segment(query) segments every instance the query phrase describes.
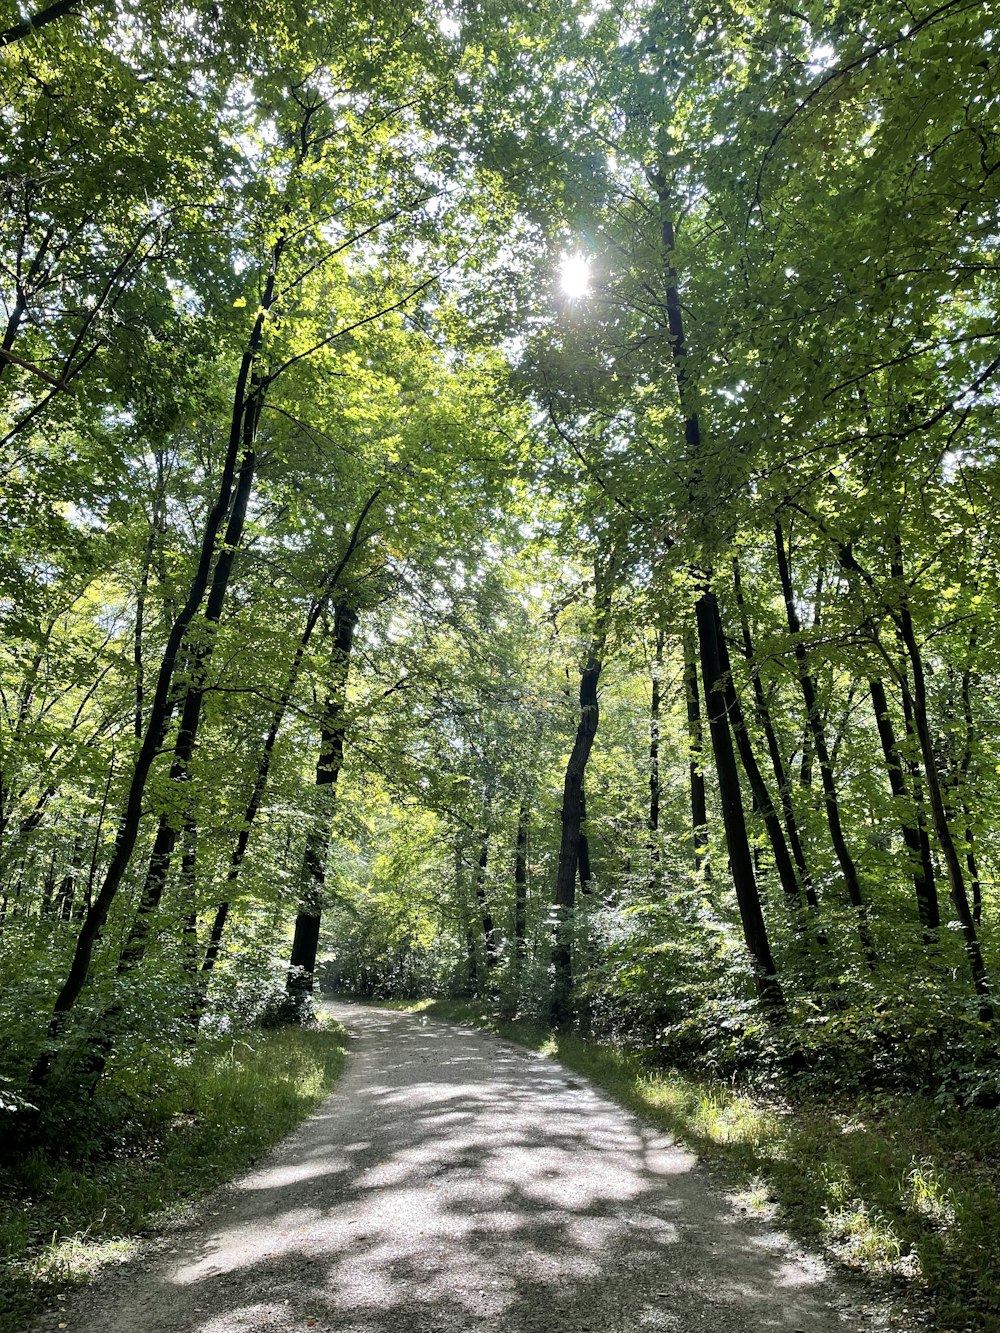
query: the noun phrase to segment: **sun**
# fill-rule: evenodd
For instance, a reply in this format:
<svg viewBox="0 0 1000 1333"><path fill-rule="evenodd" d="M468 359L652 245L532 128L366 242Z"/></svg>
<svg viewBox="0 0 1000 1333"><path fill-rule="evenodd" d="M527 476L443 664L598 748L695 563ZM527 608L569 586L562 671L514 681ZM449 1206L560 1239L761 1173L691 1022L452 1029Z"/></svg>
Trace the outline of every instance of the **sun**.
<svg viewBox="0 0 1000 1333"><path fill-rule="evenodd" d="M571 300L582 299L590 294L591 280L590 264L586 256L578 252L564 255L560 267L560 287L563 295Z"/></svg>

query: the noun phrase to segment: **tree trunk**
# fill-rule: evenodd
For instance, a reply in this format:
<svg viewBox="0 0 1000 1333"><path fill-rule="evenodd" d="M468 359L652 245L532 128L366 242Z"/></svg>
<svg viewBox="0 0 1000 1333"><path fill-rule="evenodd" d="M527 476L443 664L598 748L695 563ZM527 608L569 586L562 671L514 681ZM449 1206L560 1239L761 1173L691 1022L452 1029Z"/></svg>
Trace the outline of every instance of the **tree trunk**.
<svg viewBox="0 0 1000 1333"><path fill-rule="evenodd" d="M580 711L576 734L565 774L561 815L561 835L554 903L556 918L552 957L554 974L549 1016L554 1027L564 1027L573 1020L573 966L572 945L584 796L585 771L593 746L599 723L598 685L608 633L614 570L613 561L603 580L599 578L595 598L595 628L580 679L579 699Z"/></svg>
<svg viewBox="0 0 1000 1333"><path fill-rule="evenodd" d="M856 867L849 852L841 823L839 801L815 684L810 669L795 601L781 520L776 519L774 533L778 572L784 601L789 632L793 639L799 682L806 710L807 722L820 772L828 828L850 904L855 912L862 955L870 967L876 964L876 956L867 920L867 911Z"/></svg>
<svg viewBox="0 0 1000 1333"><path fill-rule="evenodd" d="M959 853L948 822L943 792L935 758L929 720L924 666L912 622L905 579L901 544L897 535L890 569L897 587L898 607L895 617L910 663L913 679L913 719L922 757L933 824L948 875L950 894L958 919L975 992L981 999L980 1014L983 1021L992 1023L993 1014L989 982L968 897Z"/></svg>
<svg viewBox="0 0 1000 1333"><path fill-rule="evenodd" d="M526 952L527 865L527 846L529 815L529 809L526 803L522 802L519 808L516 838L514 872L515 895L513 932L514 936L514 955L516 964L522 963Z"/></svg>
<svg viewBox="0 0 1000 1333"><path fill-rule="evenodd" d="M592 874L589 837L587 829L587 807L585 782L581 789L580 804L580 831L577 864L580 891L585 894L590 892Z"/></svg>
<svg viewBox="0 0 1000 1333"><path fill-rule="evenodd" d="M718 782L728 854L745 940L750 957L757 994L765 1008L772 1011L784 1010L784 996L777 977L753 868L734 749L727 716L725 692L725 674L718 630L720 620L715 594L706 588L695 605L706 711Z"/></svg>
<svg viewBox="0 0 1000 1333"><path fill-rule="evenodd" d="M686 629L682 637L684 660L684 682L689 752L689 787L695 870L703 874L706 881L711 880L711 868L707 858L708 839L707 826L707 804L703 765L703 737L698 685L697 650L694 635Z"/></svg>
<svg viewBox="0 0 1000 1333"><path fill-rule="evenodd" d="M76 889L84 848L84 834L79 831L74 840L70 854L70 860L57 891L54 909L59 919L68 921L72 918Z"/></svg>
<svg viewBox="0 0 1000 1333"><path fill-rule="evenodd" d="M76 1002L88 980L94 948L109 911L130 864L138 837L148 779L154 762L158 756L175 706L172 691L177 659L191 623L208 590L216 562L226 554L218 551L218 540L233 498L238 466L246 462L246 430L249 419L256 426L260 410L259 389L250 387L268 313L275 301L276 281L285 239L279 238L272 251L270 268L257 317L237 377L228 444L216 497L206 521L197 566L184 604L172 625L162 656L143 738L136 756L114 848L101 888L83 920L67 977L56 998L45 1047L32 1071L31 1081L37 1086L45 1082L66 1016Z"/></svg>
<svg viewBox="0 0 1000 1333"><path fill-rule="evenodd" d="M901 825L902 837L910 858L919 921L924 929L925 942L932 943L940 923L939 905L927 837L921 837L922 814L906 787L901 760L884 687L881 679L873 678L868 683L891 791L904 811L912 811L912 815L903 813Z"/></svg>
<svg viewBox="0 0 1000 1333"><path fill-rule="evenodd" d="M969 780L975 736L975 725L972 705L971 672L967 667L962 676L962 698L965 733L960 773L961 803L965 826L966 854L966 864L969 872L972 892L972 914L977 927L981 924L982 906L982 889L975 848L975 831L968 797L969 789ZM977 636L974 630L970 640L970 649L975 649Z"/></svg>
<svg viewBox="0 0 1000 1333"><path fill-rule="evenodd" d="M756 717L763 731L771 765L779 793L789 845L803 892L810 908L818 911L819 903L799 832L790 779L776 734L759 672L753 665L755 653L748 616L743 595L739 561L734 558L733 567L735 597L740 620L744 654L751 667L752 686L754 693Z"/></svg>
<svg viewBox="0 0 1000 1333"><path fill-rule="evenodd" d="M780 884L787 900L793 908L801 909L803 905L802 893L775 806L758 764L746 726L742 706L732 677L731 664L722 625L720 620L716 627L719 649L720 664L723 674L725 702L736 747L758 812L762 818L771 844ZM717 602L715 608L718 615Z"/></svg>
<svg viewBox="0 0 1000 1333"><path fill-rule="evenodd" d="M331 664L331 680L321 719L321 734L315 781L318 792L319 810L307 833L303 859L303 889L295 923L286 988L293 1016L300 1020L308 1015L315 982L315 972L326 877L326 860L331 831L330 827L337 783L343 760L346 725L346 695L350 664L358 615L356 609L345 602L339 602L335 610Z"/></svg>
<svg viewBox="0 0 1000 1333"><path fill-rule="evenodd" d="M655 834L659 828L660 802L660 717L661 705L664 634L663 630L656 630L655 645L651 676L650 735L649 754L649 788L650 794L648 827L651 834ZM659 844L653 836L650 840L651 856L655 863L659 858Z"/></svg>
<svg viewBox="0 0 1000 1333"><path fill-rule="evenodd" d="M485 826L480 839L480 852L475 885L484 943L484 956L487 973L493 969L497 960L497 945L495 927L486 892L486 884L489 850L489 831Z"/></svg>
<svg viewBox="0 0 1000 1333"><path fill-rule="evenodd" d="M118 972L123 975L139 964L144 956L152 916L161 902L178 836L190 817L190 769L203 713L206 673L212 657L214 632L220 620L231 577L234 555L241 542L256 466L256 456L251 450L257 423L247 423L246 443L251 452L244 454L222 547L214 570L203 619L209 632L188 656L188 668L191 680L184 696L170 776L178 794L177 808L161 814L139 907L119 959Z"/></svg>
<svg viewBox="0 0 1000 1333"><path fill-rule="evenodd" d="M472 926L471 911L463 867L463 853L460 835L456 834L454 849L454 883L455 901L459 909L461 930L464 938L467 994L474 996L480 993L480 966L475 933Z"/></svg>
<svg viewBox="0 0 1000 1333"><path fill-rule="evenodd" d="M728 852L744 933L751 960L757 994L765 1010L775 1014L784 1009L784 999L771 952L753 868L732 741L725 706L723 674L718 633L719 616L714 593L706 586L695 604L696 624L709 729L719 787ZM673 263L675 241L670 194L664 174L657 169L646 173L656 192L660 210L661 245L666 281L666 313L680 409L684 420L684 439L694 479L701 475L701 431L694 393L688 374L686 340L677 276Z"/></svg>
<svg viewBox="0 0 1000 1333"><path fill-rule="evenodd" d="M325 613L359 544L364 525L371 510L381 493L380 487L372 493L363 506L351 532L343 555L322 585L322 590L310 609L283 687L271 716L269 728L260 754L256 775L227 871L224 900L217 907L201 967L201 974L191 1013L192 1026L198 1028L205 1007L211 975L218 959L225 927L246 854L253 825L260 810L268 782L275 746L289 704L297 684L304 656L316 627Z"/></svg>

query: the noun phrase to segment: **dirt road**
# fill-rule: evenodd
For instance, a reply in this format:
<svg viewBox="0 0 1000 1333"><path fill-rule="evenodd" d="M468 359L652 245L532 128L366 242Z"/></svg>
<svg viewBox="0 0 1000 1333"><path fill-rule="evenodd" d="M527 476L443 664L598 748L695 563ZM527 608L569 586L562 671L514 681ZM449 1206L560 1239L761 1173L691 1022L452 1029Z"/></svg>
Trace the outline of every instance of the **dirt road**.
<svg viewBox="0 0 1000 1333"><path fill-rule="evenodd" d="M263 1164L212 1199L200 1223L171 1238L147 1263L130 1265L69 1303L58 1319L72 1333L440 1333L494 1329L509 1333L771 1333L862 1333L892 1327L871 1302L863 1304L773 1229L741 1212L692 1156L553 1062L483 1034L414 1016L353 1006L332 1006L353 1037L347 1070L331 1098Z"/></svg>

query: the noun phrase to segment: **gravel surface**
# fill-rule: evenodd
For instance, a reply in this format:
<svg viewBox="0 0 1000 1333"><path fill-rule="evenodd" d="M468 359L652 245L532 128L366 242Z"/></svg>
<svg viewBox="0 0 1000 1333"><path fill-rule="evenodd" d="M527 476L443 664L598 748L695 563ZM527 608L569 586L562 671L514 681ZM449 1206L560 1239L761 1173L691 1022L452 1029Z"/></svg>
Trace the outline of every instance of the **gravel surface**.
<svg viewBox="0 0 1000 1333"><path fill-rule="evenodd" d="M126 1265L37 1325L83 1333L440 1333L493 1328L518 1333L771 1333L864 1333L896 1327L878 1303L839 1281L766 1223L744 1214L693 1156L551 1060L483 1034L423 1017L349 1005L328 1006L353 1037L345 1073L326 1103L255 1170L211 1198L199 1222L169 1237L147 1262Z"/></svg>

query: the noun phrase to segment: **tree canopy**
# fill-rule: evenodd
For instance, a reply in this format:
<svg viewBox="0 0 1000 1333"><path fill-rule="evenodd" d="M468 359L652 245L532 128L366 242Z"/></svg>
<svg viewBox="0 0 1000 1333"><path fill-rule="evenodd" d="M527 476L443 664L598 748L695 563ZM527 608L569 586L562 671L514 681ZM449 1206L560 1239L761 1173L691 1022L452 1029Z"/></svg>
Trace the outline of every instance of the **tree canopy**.
<svg viewBox="0 0 1000 1333"><path fill-rule="evenodd" d="M958 0L923 5L592 3L406 5L58 2L32 13L9 3L0 18L0 79L7 132L0 149L0 504L0 935L5 1108L29 1135L116 1071L140 1082L231 1023L306 1019L318 984L365 996L472 995L734 1077L763 1069L830 1084L865 1077L979 1100L1000 1097L995 1049L1000 773L994 687L1000 684L997 413L1000 108L990 7Z"/></svg>

